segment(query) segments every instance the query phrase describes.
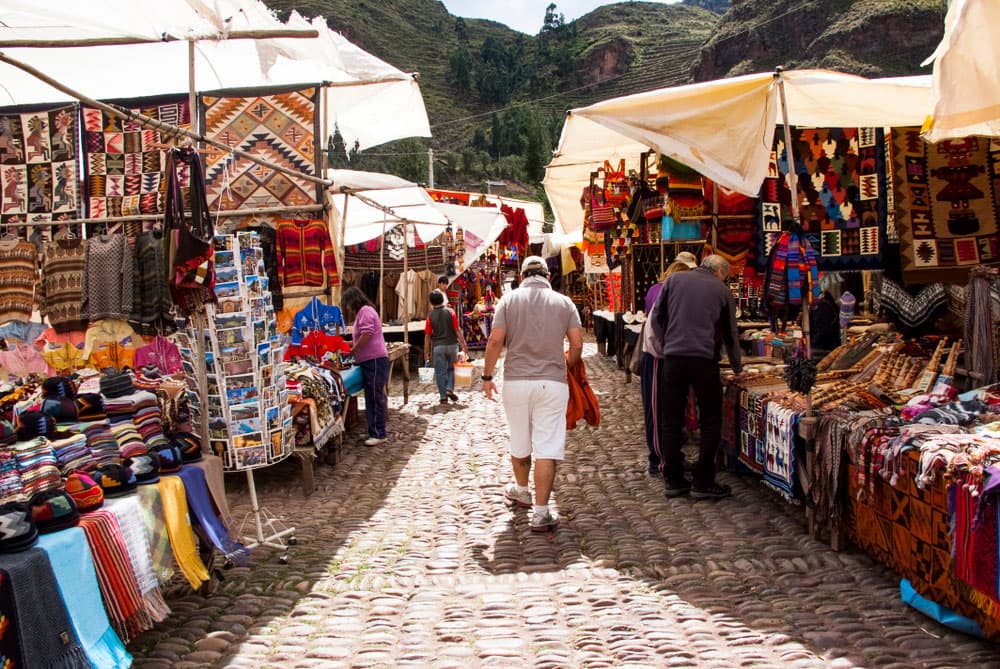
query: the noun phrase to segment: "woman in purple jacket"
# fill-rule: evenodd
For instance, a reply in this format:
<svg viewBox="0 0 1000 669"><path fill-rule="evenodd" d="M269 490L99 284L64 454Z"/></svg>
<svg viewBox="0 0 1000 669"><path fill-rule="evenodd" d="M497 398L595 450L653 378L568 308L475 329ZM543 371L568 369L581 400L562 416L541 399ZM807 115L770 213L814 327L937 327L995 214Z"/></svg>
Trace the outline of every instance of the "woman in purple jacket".
<svg viewBox="0 0 1000 669"><path fill-rule="evenodd" d="M378 446L386 441L387 398L386 393L389 365L387 350L382 330L381 319L373 304L358 287L350 287L342 295L342 304L349 320L353 320L352 331L352 351L356 364L362 369L368 437L364 443L368 446Z"/></svg>

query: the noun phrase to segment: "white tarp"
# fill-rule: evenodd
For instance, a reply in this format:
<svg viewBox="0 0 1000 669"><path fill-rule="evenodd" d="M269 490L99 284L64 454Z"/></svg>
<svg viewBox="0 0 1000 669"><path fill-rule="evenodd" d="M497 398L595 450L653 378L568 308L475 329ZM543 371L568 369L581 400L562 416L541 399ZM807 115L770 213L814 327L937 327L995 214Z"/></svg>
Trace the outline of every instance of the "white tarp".
<svg viewBox="0 0 1000 669"><path fill-rule="evenodd" d="M201 91L307 84L331 83L324 91L329 114L327 134L337 125L349 148L356 142L361 149L403 137L430 136L429 123L416 79L360 49L329 29L320 17L310 22L293 12L287 24L280 23L260 0L214 0L211 4L196 0L47 0L43 3L23 0L0 0L0 42L24 39L82 39L132 37L155 40L164 34L185 39L207 38L195 45L195 89ZM53 48L2 48L4 54L33 66L45 74L87 96L98 99L132 98L189 91L188 43L184 41L142 44ZM72 98L9 64L0 64L0 105L23 105L64 101ZM319 37L245 40L224 40L228 31L316 29Z"/></svg>
<svg viewBox="0 0 1000 669"><path fill-rule="evenodd" d="M925 64L933 61L933 112L923 136L930 142L973 135L1000 136L1000 3L996 0L952 0L946 15L944 35L936 50Z"/></svg>
<svg viewBox="0 0 1000 669"><path fill-rule="evenodd" d="M581 191L589 183L589 174L610 159L614 165L621 158L636 166L640 153L651 149L676 159L726 187L755 197L765 177L776 124L780 121L780 102L774 73L749 75L659 90L612 99L569 112L556 154L547 168L544 183L556 220L556 229L569 233L582 227ZM783 75L791 125L829 127L921 125L930 107L930 76L875 80L823 70L784 71Z"/></svg>
<svg viewBox="0 0 1000 669"><path fill-rule="evenodd" d="M415 224L411 229L415 229L421 240L428 243L443 233L449 221L423 188L415 185L409 187L369 190L354 195L345 193L330 193L330 200L336 209L344 227L343 245L351 245L361 243L380 236L405 221Z"/></svg>
<svg viewBox="0 0 1000 669"><path fill-rule="evenodd" d="M488 207L473 207L443 203L435 204L455 226L462 228L464 237L464 267L468 267L485 253L501 234L507 226L507 219L499 210Z"/></svg>
<svg viewBox="0 0 1000 669"><path fill-rule="evenodd" d="M326 178L334 183L328 188L335 193L350 191L380 190L398 188L410 188L418 185L400 177L388 174L353 170L327 168L324 173Z"/></svg>

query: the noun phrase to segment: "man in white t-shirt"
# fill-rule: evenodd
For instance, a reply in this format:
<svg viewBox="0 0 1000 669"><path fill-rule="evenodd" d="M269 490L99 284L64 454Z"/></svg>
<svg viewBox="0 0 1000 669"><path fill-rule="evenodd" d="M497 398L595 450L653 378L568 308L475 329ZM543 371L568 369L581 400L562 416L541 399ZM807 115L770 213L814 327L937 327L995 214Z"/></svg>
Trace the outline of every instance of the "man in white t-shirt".
<svg viewBox="0 0 1000 669"><path fill-rule="evenodd" d="M503 404L510 428L510 452L515 480L506 486L505 497L517 507L532 507L532 498L528 487L533 455L535 490L531 529L538 532L553 529L558 523L557 514L548 508L558 462L565 458L566 412L569 396L566 365L573 366L580 360L583 341L582 328L577 308L570 299L551 288L545 259L531 255L522 264L520 287L504 294L496 306L491 334L486 349L483 379L483 388L488 399L494 399L497 387L493 379L493 372L500 353L505 349ZM569 339L568 359L564 349L564 342Z"/></svg>

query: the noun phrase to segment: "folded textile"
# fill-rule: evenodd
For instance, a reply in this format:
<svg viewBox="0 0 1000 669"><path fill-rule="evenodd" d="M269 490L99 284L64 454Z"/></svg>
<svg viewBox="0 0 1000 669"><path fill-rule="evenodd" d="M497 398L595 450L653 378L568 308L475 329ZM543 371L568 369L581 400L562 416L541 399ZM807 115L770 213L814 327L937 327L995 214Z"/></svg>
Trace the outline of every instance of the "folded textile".
<svg viewBox="0 0 1000 669"><path fill-rule="evenodd" d="M176 475L162 476L156 486L159 490L162 501L163 516L167 528L174 557L179 567L193 589L197 589L210 578L208 570L198 553L197 542L189 516L189 511L183 481Z"/></svg>
<svg viewBox="0 0 1000 669"><path fill-rule="evenodd" d="M222 459L215 455L206 454L201 461L189 465L202 469L216 509L222 522L230 531L230 536L232 536L233 519L228 504L225 492L224 471Z"/></svg>
<svg viewBox="0 0 1000 669"><path fill-rule="evenodd" d="M108 509L99 509L80 518L80 526L84 531L94 560L95 568L102 596L113 626L125 644L139 634L153 626L153 622L143 603L142 597L115 514Z"/></svg>
<svg viewBox="0 0 1000 669"><path fill-rule="evenodd" d="M163 585L171 580L175 573L175 564L170 543L170 539L164 518L162 499L157 485L139 486L137 493L140 503L141 516L148 544L154 572L158 582Z"/></svg>
<svg viewBox="0 0 1000 669"><path fill-rule="evenodd" d="M916 296L912 296L901 286L883 275L880 296L882 307L896 316L904 326L914 328L919 326L929 321L941 307L945 306L947 302L947 294L942 283L935 283L927 285L920 290Z"/></svg>
<svg viewBox="0 0 1000 669"><path fill-rule="evenodd" d="M92 557L82 528L72 528L61 532L45 535L39 538L39 546L49 556L62 600L73 604L68 611L73 628L91 665L103 669L125 669L131 666L132 658L111 626L102 602Z"/></svg>
<svg viewBox="0 0 1000 669"><path fill-rule="evenodd" d="M226 529L215 512L206 481L205 472L197 468L188 466L181 469L177 475L183 480L189 508L192 516L192 522L198 525L206 538L230 560L241 566L246 565L250 551L239 543L230 538Z"/></svg>
<svg viewBox="0 0 1000 669"><path fill-rule="evenodd" d="M65 603L60 597L60 592L50 559L42 549L35 547L23 552L0 555L0 574L3 584L0 608L13 614L7 616L16 632L22 662L18 667L48 669L90 669L90 664L70 621Z"/></svg>
<svg viewBox="0 0 1000 669"><path fill-rule="evenodd" d="M155 622L163 622L171 611L163 598L153 565L139 500L135 495L109 500L107 507L117 519L128 555L146 610Z"/></svg>

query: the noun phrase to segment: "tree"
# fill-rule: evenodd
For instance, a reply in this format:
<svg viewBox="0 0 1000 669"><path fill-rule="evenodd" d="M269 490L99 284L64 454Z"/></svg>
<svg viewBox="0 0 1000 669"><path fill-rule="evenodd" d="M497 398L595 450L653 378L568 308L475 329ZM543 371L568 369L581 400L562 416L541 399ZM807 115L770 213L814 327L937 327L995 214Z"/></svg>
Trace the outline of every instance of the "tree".
<svg viewBox="0 0 1000 669"><path fill-rule="evenodd" d="M479 62L476 68L476 85L480 99L483 103L504 105L509 101L511 96L518 86L520 75L518 65L519 45L515 45L515 49L511 49L501 40L489 35L484 41L479 53Z"/></svg>
<svg viewBox="0 0 1000 669"><path fill-rule="evenodd" d="M394 155L390 162L391 172L412 182L423 183L427 182L427 151L422 141L416 138L407 138L394 143Z"/></svg>
<svg viewBox="0 0 1000 669"><path fill-rule="evenodd" d="M469 91L471 83L472 67L472 60L468 51L463 45L451 52L449 59L449 64L447 76L447 80L452 87L458 91L463 92Z"/></svg>
<svg viewBox="0 0 1000 669"><path fill-rule="evenodd" d="M334 133L328 138L326 154L326 166L330 168L345 168L349 166L350 158L349 158L344 139L339 130L339 126L335 122Z"/></svg>
<svg viewBox="0 0 1000 669"><path fill-rule="evenodd" d="M550 34L557 34L562 30L565 25L565 16L561 13L556 13L557 7L555 3L550 3L546 8L543 24L540 34L544 36Z"/></svg>
<svg viewBox="0 0 1000 669"><path fill-rule="evenodd" d="M544 169L549 157L548 143L546 135L536 113L532 113L527 122L524 152L524 169L527 179L533 181L541 181L544 176Z"/></svg>
<svg viewBox="0 0 1000 669"><path fill-rule="evenodd" d="M468 45L469 38L466 24L462 16L455 19L454 31L460 44L464 45Z"/></svg>
<svg viewBox="0 0 1000 669"><path fill-rule="evenodd" d="M499 115L495 112L491 114L491 131L489 152L492 157L499 158L500 152L501 129Z"/></svg>
<svg viewBox="0 0 1000 669"><path fill-rule="evenodd" d="M490 147L487 141L486 133L482 127L476 127L472 139L471 146L478 151L488 151Z"/></svg>

